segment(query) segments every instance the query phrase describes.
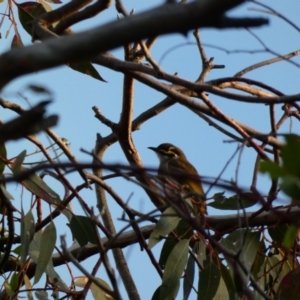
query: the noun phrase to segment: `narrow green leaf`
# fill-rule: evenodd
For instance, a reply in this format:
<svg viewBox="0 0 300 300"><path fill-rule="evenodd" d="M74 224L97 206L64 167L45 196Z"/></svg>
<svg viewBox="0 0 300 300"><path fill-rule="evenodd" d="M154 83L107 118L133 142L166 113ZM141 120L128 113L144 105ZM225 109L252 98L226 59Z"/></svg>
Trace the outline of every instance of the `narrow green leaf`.
<svg viewBox="0 0 300 300"><path fill-rule="evenodd" d="M44 181L44 180L34 173L29 176L22 181L22 185L28 190L35 195L44 200L48 203L56 208L61 206L61 200L58 194L49 187ZM21 172L28 171L28 169L22 166L22 164L26 155L26 151L23 151L15 160L10 167L12 171L15 176ZM62 212L68 219L70 221L72 217L72 213L67 209L63 209Z"/></svg>
<svg viewBox="0 0 300 300"><path fill-rule="evenodd" d="M294 243L295 243L298 231L298 226L291 224L285 234L283 241L283 245L286 250L289 250Z"/></svg>
<svg viewBox="0 0 300 300"><path fill-rule="evenodd" d="M239 253L240 260L247 269L250 270L254 262L257 252L259 246L260 236L260 232L251 232L245 229L240 229L242 230L237 230L231 233L225 238L220 241L221 246L230 251L233 255ZM232 280L234 283L235 289L238 294L243 292L242 287L243 287L241 283L242 279L238 276L235 277L236 273L233 268L231 271ZM235 294L235 292L229 290L230 295ZM227 286L229 281L227 281L223 278ZM229 263L229 268L231 268L230 261Z"/></svg>
<svg viewBox="0 0 300 300"><path fill-rule="evenodd" d="M281 155L284 169L289 173L299 178L300 176L300 157L296 154L300 153L300 142L299 137L298 137L294 135L289 135L285 136L286 144L281 150Z"/></svg>
<svg viewBox="0 0 300 300"><path fill-rule="evenodd" d="M149 243L148 241L149 248L151 248L157 244L164 236L168 234L176 228L181 218L179 217L178 216L172 207L170 207L165 210L161 216L161 217L156 225L149 238Z"/></svg>
<svg viewBox="0 0 300 300"><path fill-rule="evenodd" d="M222 278L223 279L226 286L229 297L229 299L236 300L238 299L238 296L236 291L234 282L229 270L228 267L224 266L221 262L220 264L220 270Z"/></svg>
<svg viewBox="0 0 300 300"><path fill-rule="evenodd" d="M178 240L173 234L169 234L167 238L166 238L161 251L160 253L159 262L160 267L163 269L165 268L165 265L170 254L175 246L179 241Z"/></svg>
<svg viewBox="0 0 300 300"><path fill-rule="evenodd" d="M5 290L9 297L12 298L12 297L15 293L12 288L10 284L6 281L5 280L4 287L5 285Z"/></svg>
<svg viewBox="0 0 300 300"><path fill-rule="evenodd" d="M11 275L10 285L13 291L17 291L16 290L18 287L19 281L19 277L17 272L14 272L12 276Z"/></svg>
<svg viewBox="0 0 300 300"><path fill-rule="evenodd" d="M20 4L16 3L16 4L18 8L19 19L23 27L27 32L30 36L32 33L32 24L34 20L35 19L42 14L46 13L46 11L44 7L39 3L35 2L24 2Z"/></svg>
<svg viewBox="0 0 300 300"><path fill-rule="evenodd" d="M27 297L28 300L34 300L33 297L32 293L31 289L32 291L32 286L30 281L27 275L25 273L24 276L24 281L26 289L26 293Z"/></svg>
<svg viewBox="0 0 300 300"><path fill-rule="evenodd" d="M282 273L282 262L281 264L280 259L281 258L276 255L272 255L272 256L267 257L265 267L264 273L265 287L270 291L276 291L278 287L279 283L283 278L284 276ZM275 283L274 281L275 277L276 279Z"/></svg>
<svg viewBox="0 0 300 300"><path fill-rule="evenodd" d="M210 260L206 260L204 264L204 266L205 266L203 270L199 272L198 298L196 299L207 300L213 299L219 287L221 275L219 268L211 261Z"/></svg>
<svg viewBox="0 0 300 300"><path fill-rule="evenodd" d="M22 184L31 192L56 208L61 206L61 202L62 202L58 194L51 189L45 182L44 180L37 175L36 174L32 174L31 176L22 181ZM62 212L67 218L70 221L72 217L72 213L68 210L63 208Z"/></svg>
<svg viewBox="0 0 300 300"><path fill-rule="evenodd" d="M237 249L242 246L242 242L243 244L242 250L243 256L243 258L249 269L251 269L252 266L256 256L257 250L259 246L260 234L259 232L248 232L244 241L244 237L240 239L238 244L237 245Z"/></svg>
<svg viewBox="0 0 300 300"><path fill-rule="evenodd" d="M180 278L183 272L187 262L189 246L189 239L183 239L175 246L168 258L163 276L162 285L160 291L160 295L161 299L173 299L176 295L178 290Z"/></svg>
<svg viewBox="0 0 300 300"><path fill-rule="evenodd" d="M70 228L74 237L78 242L80 246L84 246L89 242L95 244L97 243L97 236L95 232L95 225L94 225L89 217L83 216L73 215L71 219L70 226Z"/></svg>
<svg viewBox="0 0 300 300"><path fill-rule="evenodd" d="M265 251L266 253L266 246L263 240L262 239L259 243L258 250L257 248L256 256L253 263L251 270L251 274L252 273L254 278L257 278L259 273L261 269L262 264L263 265L266 258Z"/></svg>
<svg viewBox="0 0 300 300"><path fill-rule="evenodd" d="M189 255L189 256L185 273L184 277L183 286L183 299L186 300L188 299L193 286L195 271L195 264L196 264L193 256L191 255Z"/></svg>
<svg viewBox="0 0 300 300"><path fill-rule="evenodd" d="M58 195L37 175L33 173L30 177L22 181L23 185L30 191L37 196L46 201L50 204L55 204L60 205L61 201ZM23 171L27 170L26 169L25 167Z"/></svg>
<svg viewBox="0 0 300 300"><path fill-rule="evenodd" d="M180 237L182 239L189 239L191 238L193 234L193 230L188 221L183 219L181 219L178 224L176 228L171 232L165 240L164 244L162 248L159 260L159 265L164 269L166 263L168 258L174 247L178 242L178 238L176 238L176 236ZM173 233L173 231L175 233L175 237Z"/></svg>
<svg viewBox="0 0 300 300"><path fill-rule="evenodd" d="M106 82L101 76L98 72L90 62L86 60L82 61L68 63L68 66L74 70L90 76L100 81L105 82Z"/></svg>
<svg viewBox="0 0 300 300"><path fill-rule="evenodd" d="M7 199L14 200L13 196L9 193L3 184L0 184L0 188L2 192Z"/></svg>
<svg viewBox="0 0 300 300"><path fill-rule="evenodd" d="M230 298L229 295L229 291L228 293L227 287L225 283L225 282L221 276L220 281L220 282L217 290L213 298L213 300L217 300L232 299L232 300L235 298Z"/></svg>
<svg viewBox="0 0 300 300"><path fill-rule="evenodd" d="M13 173L14 176L18 175L20 173L22 165L24 161L26 154L26 150L23 151L16 157L14 161L11 165L11 169Z"/></svg>
<svg viewBox="0 0 300 300"><path fill-rule="evenodd" d="M195 253L197 253L197 259L201 266L203 267L205 265L203 264L206 259L206 245L202 238L198 243L195 244L194 250L195 248Z"/></svg>
<svg viewBox="0 0 300 300"><path fill-rule="evenodd" d="M51 222L45 229L41 237L39 253L35 275L34 282L34 284L38 282L45 271L47 266L49 262L52 258L52 256L56 241L56 230L55 226L53 222Z"/></svg>
<svg viewBox="0 0 300 300"><path fill-rule="evenodd" d="M21 266L23 266L26 260L27 256L29 252L29 247L32 240L34 236L35 231L35 227L34 218L32 213L30 209L27 214L24 216L22 211L21 228L21 246L22 244L21 253Z"/></svg>
<svg viewBox="0 0 300 300"><path fill-rule="evenodd" d="M41 248L42 233L43 232L40 231L36 232L32 241L30 245L29 253L32 260L37 264L41 251L42 247ZM62 281L59 275L54 269L52 259L50 259L48 263L45 271L46 273L52 281L55 281L56 285L61 288L67 290L68 288L66 284Z"/></svg>

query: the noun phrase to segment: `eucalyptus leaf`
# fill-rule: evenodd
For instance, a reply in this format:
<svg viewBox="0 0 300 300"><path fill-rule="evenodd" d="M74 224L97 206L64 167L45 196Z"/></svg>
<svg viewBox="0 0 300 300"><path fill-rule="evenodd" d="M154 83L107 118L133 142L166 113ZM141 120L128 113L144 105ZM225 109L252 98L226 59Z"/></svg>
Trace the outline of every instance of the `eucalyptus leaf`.
<svg viewBox="0 0 300 300"><path fill-rule="evenodd" d="M37 265L35 273L34 283L37 283L40 279L43 274L46 270L47 267L50 260L52 260L52 256L56 241L56 230L55 226L53 222L51 222L45 229L42 234L41 237L39 248L39 253L37 261Z"/></svg>
<svg viewBox="0 0 300 300"><path fill-rule="evenodd" d="M212 261L208 260L207 259L204 263L204 269L199 272L199 276L198 295L198 299L212 300L214 297L220 285L221 273L219 269Z"/></svg>
<svg viewBox="0 0 300 300"><path fill-rule="evenodd" d="M160 291L160 295L161 299L173 299L176 295L178 291L180 278L185 268L187 262L189 246L189 239L183 239L175 245L174 249L173 249L168 258L163 276L162 285Z"/></svg>
<svg viewBox="0 0 300 300"><path fill-rule="evenodd" d="M177 227L178 224L181 218L179 217L172 207L170 207L165 210L161 216L161 217L150 235L148 244L150 249L154 247L162 238L168 234Z"/></svg>

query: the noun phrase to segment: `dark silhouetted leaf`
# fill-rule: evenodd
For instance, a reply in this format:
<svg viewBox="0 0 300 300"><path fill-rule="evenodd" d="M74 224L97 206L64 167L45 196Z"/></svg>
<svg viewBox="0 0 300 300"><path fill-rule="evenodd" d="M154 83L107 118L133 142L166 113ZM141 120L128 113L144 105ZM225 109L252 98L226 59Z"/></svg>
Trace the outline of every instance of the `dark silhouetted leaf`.
<svg viewBox="0 0 300 300"><path fill-rule="evenodd" d="M266 250L266 248L265 244L263 240L262 239L259 243L258 249L256 253L256 257L255 257L251 270L252 275L253 273L254 278L257 278L259 271L260 273L261 268L263 265L266 258L265 254Z"/></svg>
<svg viewBox="0 0 300 300"><path fill-rule="evenodd" d="M223 279L225 284L227 288L227 291L229 295L229 299L238 299L237 294L235 287L235 285L232 277L228 268L221 263L221 265L219 262L220 268L220 270L222 278Z"/></svg>
<svg viewBox="0 0 300 300"><path fill-rule="evenodd" d="M263 285L261 286L266 286L268 287L270 291L277 293L279 292L279 287L281 284L286 275L290 273L294 268L294 263L295 261L292 256L287 256L283 253L279 253L279 254L268 256L266 260L266 265L261 275L264 279ZM292 298L285 298L288 299L294 299ZM282 299L286 299L284 298L279 298ZM267 276L265 275L263 274L267 274Z"/></svg>
<svg viewBox="0 0 300 300"><path fill-rule="evenodd" d="M29 89L33 92L39 94L46 94L50 96L51 96L52 93L51 93L49 89L45 88L44 86L33 84L29 84L28 86L28 90Z"/></svg>
<svg viewBox="0 0 300 300"><path fill-rule="evenodd" d="M22 25L25 30L31 35L32 33L32 22L39 16L45 13L49 10L46 3L42 4L35 2L25 2L20 4L17 4L18 8L19 18ZM106 82L90 62L86 60L75 62L69 62L67 65L74 70L90 76L102 82ZM54 27L51 25L47 28L52 31ZM57 4L59 0L54 0Z"/></svg>
<svg viewBox="0 0 300 300"><path fill-rule="evenodd" d="M286 142L285 146L281 148L282 166L280 166L274 162L266 161L262 162L260 167L260 171L264 173L269 173L272 179L276 179L280 178L281 180L280 186L283 192L294 200L300 200L300 158L298 154L300 150L300 141L299 137L292 135L285 136Z"/></svg>
<svg viewBox="0 0 300 300"><path fill-rule="evenodd" d="M269 234L275 243L281 244L282 243L287 230L288 230L289 226L288 224L279 224L268 228L268 229Z"/></svg>
<svg viewBox="0 0 300 300"><path fill-rule="evenodd" d="M88 61L81 61L79 62L72 62L68 64L70 68L71 68L74 70L90 76L94 78L103 82L106 82L101 76L91 63Z"/></svg>
<svg viewBox="0 0 300 300"><path fill-rule="evenodd" d="M193 286L195 271L195 264L196 264L193 256L191 254L188 259L187 265L184 277L183 286L183 298L184 300L188 299Z"/></svg>
<svg viewBox="0 0 300 300"><path fill-rule="evenodd" d="M298 155L300 152L300 142L299 137L297 137L293 135L287 135L286 137L285 135L286 144L281 150L281 155L284 169L289 173L299 178L300 176L300 156Z"/></svg>
<svg viewBox="0 0 300 300"><path fill-rule="evenodd" d="M35 2L23 2L25 3L17 4L16 2L16 4L18 8L19 17L21 24L30 36L32 33L32 23L34 19L43 14L47 12L46 11L42 4Z"/></svg>
<svg viewBox="0 0 300 300"><path fill-rule="evenodd" d="M97 243L97 237L96 235L94 226L91 220L91 218L84 216L73 215L70 224L70 228L74 237L78 242L80 246L84 246L89 242L95 244Z"/></svg>
<svg viewBox="0 0 300 300"><path fill-rule="evenodd" d="M196 254L197 252L197 259L199 263L202 267L204 266L203 264L206 259L206 245L202 238L201 240L196 243L195 242L194 251Z"/></svg>
<svg viewBox="0 0 300 300"><path fill-rule="evenodd" d="M10 284L13 291L14 291L18 288L19 282L19 277L17 271L16 273L15 271L11 277Z"/></svg>
<svg viewBox="0 0 300 300"><path fill-rule="evenodd" d="M236 210L250 207L256 204L257 202L257 198L253 193L249 192L246 193L243 193L239 195L235 195L228 198L224 197L221 193L216 194L216 198L215 196L214 199L215 201L208 204L208 206L210 206L216 209L227 210Z"/></svg>
<svg viewBox="0 0 300 300"><path fill-rule="evenodd" d="M155 291L153 295L152 296L151 300L161 300L160 294L161 286L159 286Z"/></svg>
<svg viewBox="0 0 300 300"><path fill-rule="evenodd" d="M19 34L15 34L12 40L11 44L11 48L13 48L24 47L24 45L21 38Z"/></svg>
<svg viewBox="0 0 300 300"><path fill-rule="evenodd" d="M199 272L199 276L198 295L198 299L209 300L213 299L218 289L220 283L221 273L219 269L212 261L208 260L207 259L204 263L204 269Z"/></svg>

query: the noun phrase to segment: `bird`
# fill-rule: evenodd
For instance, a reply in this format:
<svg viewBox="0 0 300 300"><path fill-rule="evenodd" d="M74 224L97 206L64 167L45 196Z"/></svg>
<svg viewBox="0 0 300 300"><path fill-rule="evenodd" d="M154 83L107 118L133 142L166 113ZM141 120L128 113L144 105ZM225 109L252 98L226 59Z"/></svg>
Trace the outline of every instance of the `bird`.
<svg viewBox="0 0 300 300"><path fill-rule="evenodd" d="M186 193L187 197L190 197L194 207L196 214L202 216L207 213L204 190L203 189L199 174L193 165L189 162L184 153L180 148L173 145L169 143L163 143L156 147L147 147L156 153L159 159L160 163L158 170L158 176L168 179L168 178L177 183L178 183L180 188Z"/></svg>

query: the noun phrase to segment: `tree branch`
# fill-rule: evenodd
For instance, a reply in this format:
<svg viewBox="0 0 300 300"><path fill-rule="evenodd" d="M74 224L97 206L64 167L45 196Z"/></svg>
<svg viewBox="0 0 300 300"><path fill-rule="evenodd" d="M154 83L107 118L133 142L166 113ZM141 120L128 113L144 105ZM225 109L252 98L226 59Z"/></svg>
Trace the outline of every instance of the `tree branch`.
<svg viewBox="0 0 300 300"><path fill-rule="evenodd" d="M0 56L0 90L6 84L16 77L26 74L58 66L65 63L79 60L89 58L101 52L107 51L118 47L127 43L159 35L177 32L185 34L191 29L202 27L220 27L222 20L220 17L224 12L244 2L241 0L205 0L197 1L184 5L163 5L151 10L126 18L115 21L88 31L59 38L52 38L42 43L23 48L15 48L7 52ZM268 23L267 19L256 19L253 19L253 26L260 26ZM40 32L36 32L39 26L35 28L35 35L43 35L44 31ZM231 23L228 27L232 27Z"/></svg>

